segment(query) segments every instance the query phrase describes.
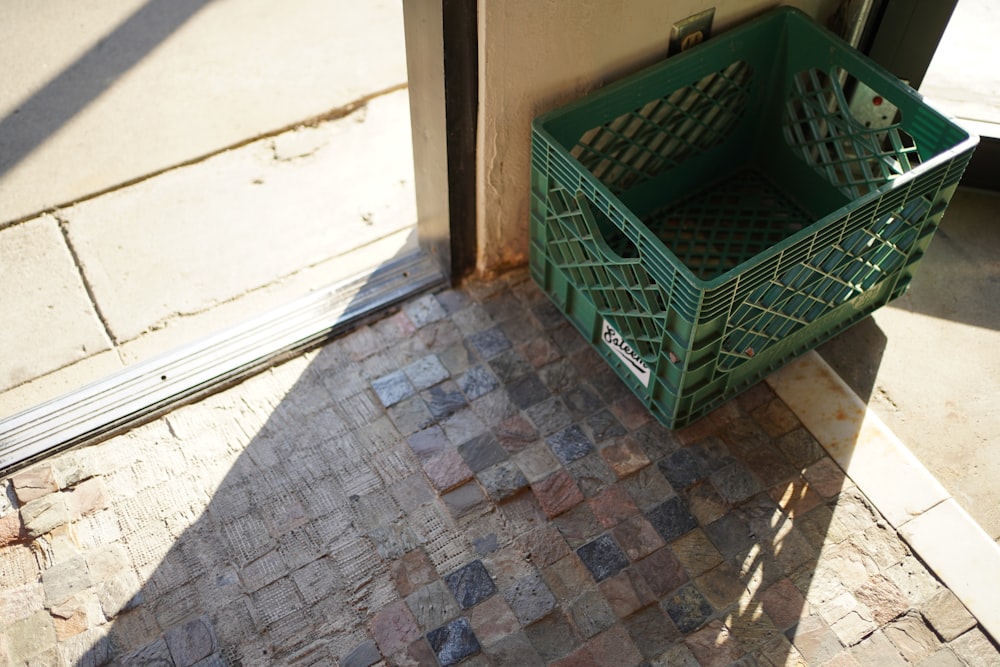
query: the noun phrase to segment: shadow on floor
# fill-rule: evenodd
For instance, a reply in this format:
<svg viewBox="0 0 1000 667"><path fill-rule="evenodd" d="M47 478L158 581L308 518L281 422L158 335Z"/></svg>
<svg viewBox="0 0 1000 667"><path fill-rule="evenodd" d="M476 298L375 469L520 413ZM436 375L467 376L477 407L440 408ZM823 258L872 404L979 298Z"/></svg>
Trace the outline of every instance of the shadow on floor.
<svg viewBox="0 0 1000 667"><path fill-rule="evenodd" d="M784 404L763 383L690 427L673 433L659 426L533 284L519 276L417 299L397 313L241 385L101 446L113 503L78 527L92 573L115 571L114 582L97 584L111 631L86 647L77 664L237 664L423 664L639 664L648 660L782 664L801 657L813 665L845 654L909 604L889 572L909 582L920 567ZM828 622L830 604L840 605L854 621Z"/></svg>

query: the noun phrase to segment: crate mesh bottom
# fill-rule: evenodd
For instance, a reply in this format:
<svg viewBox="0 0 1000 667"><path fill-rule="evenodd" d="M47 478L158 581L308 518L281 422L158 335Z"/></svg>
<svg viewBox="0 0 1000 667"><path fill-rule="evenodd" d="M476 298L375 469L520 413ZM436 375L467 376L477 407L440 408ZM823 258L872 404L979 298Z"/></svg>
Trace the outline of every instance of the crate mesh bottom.
<svg viewBox="0 0 1000 667"><path fill-rule="evenodd" d="M741 169L723 180L689 197L662 208L645 217L643 221L678 258L700 279L710 280L779 243L812 222L812 217L763 174L753 169Z"/></svg>

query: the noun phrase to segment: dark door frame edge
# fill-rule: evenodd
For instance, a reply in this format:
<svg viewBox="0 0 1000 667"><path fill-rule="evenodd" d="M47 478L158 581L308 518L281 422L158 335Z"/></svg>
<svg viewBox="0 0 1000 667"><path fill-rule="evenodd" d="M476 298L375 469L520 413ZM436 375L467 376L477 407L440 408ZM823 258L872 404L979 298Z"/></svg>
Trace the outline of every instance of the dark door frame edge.
<svg viewBox="0 0 1000 667"><path fill-rule="evenodd" d="M479 82L478 28L478 3L470 0L442 0L442 14L446 132L447 142L449 222L451 256L450 271L452 282L456 284L475 270L477 261L476 206L476 176Z"/></svg>

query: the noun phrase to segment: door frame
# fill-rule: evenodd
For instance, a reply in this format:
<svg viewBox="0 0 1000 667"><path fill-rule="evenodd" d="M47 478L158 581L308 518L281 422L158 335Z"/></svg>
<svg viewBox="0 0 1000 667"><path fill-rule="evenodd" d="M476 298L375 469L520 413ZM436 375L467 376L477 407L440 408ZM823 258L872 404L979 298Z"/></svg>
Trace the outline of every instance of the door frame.
<svg viewBox="0 0 1000 667"><path fill-rule="evenodd" d="M156 418L177 407L205 397L358 326L419 293L459 282L476 267L476 140L478 105L478 48L477 3L464 0L403 0L405 46L410 93L417 214L418 250L369 272L329 287L148 361L137 363L89 385L0 420L0 474L5 474L64 449L105 439Z"/></svg>

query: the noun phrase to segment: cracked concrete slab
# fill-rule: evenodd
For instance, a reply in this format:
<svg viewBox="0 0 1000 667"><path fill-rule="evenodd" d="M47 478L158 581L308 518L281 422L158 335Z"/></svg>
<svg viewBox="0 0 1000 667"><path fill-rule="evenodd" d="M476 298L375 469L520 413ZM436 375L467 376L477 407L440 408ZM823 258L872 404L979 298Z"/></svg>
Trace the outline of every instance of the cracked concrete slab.
<svg viewBox="0 0 1000 667"><path fill-rule="evenodd" d="M0 283L5 287L0 293L0 312L4 313L4 324L0 329L0 391L14 387L33 378L53 371L100 352L111 349L111 344L93 307L56 220L48 215L0 231Z"/></svg>
<svg viewBox="0 0 1000 667"><path fill-rule="evenodd" d="M345 118L264 139L60 211L96 300L117 343L132 341L149 332L163 329L326 262L330 270L316 272L302 291L273 300L275 306L327 284L343 262L329 262L349 249L363 247L413 226L416 221L407 91L403 90L377 98ZM262 303L233 318L229 324L259 313ZM355 266L354 273L368 267Z"/></svg>
<svg viewBox="0 0 1000 667"><path fill-rule="evenodd" d="M0 29L0 59L5 65L0 100L0 223L25 217L297 123L406 81L401 2L390 0L300 0L292 5L256 0L233 2L123 0L115 3L83 4L67 0L43 3L6 2Z"/></svg>

